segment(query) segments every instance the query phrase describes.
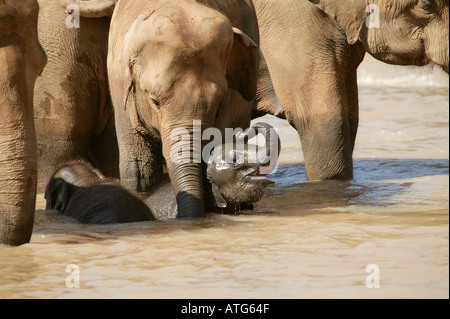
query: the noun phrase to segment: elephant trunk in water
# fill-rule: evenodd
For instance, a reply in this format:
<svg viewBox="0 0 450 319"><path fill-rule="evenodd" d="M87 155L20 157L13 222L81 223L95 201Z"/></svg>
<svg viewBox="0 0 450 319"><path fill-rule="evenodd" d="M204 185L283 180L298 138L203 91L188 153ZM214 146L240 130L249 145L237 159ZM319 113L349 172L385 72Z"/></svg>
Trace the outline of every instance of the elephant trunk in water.
<svg viewBox="0 0 450 319"><path fill-rule="evenodd" d="M205 216L205 210L203 184L203 174L202 163L194 163L191 156L193 148L191 136L188 132L193 130L166 130L162 132L162 136L163 154L166 160L169 177L174 188L174 192L176 196L178 209L178 219L184 219L198 218ZM181 140L174 140L174 136L180 136Z"/></svg>

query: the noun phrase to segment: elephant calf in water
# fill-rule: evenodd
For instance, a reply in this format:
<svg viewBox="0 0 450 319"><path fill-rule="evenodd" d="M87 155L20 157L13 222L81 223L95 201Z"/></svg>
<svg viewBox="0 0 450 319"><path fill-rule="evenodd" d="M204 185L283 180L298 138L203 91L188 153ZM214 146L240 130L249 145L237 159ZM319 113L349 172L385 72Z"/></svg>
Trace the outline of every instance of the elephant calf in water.
<svg viewBox="0 0 450 319"><path fill-rule="evenodd" d="M104 176L90 164L83 161L78 161L64 165L54 173L45 190L46 210L56 210L85 224L103 224L137 222L171 218L176 217L177 209L176 197L170 182L165 183L146 199L142 200L124 188L117 182ZM255 160L260 152L259 148L238 150L234 147L229 148L226 144L218 146L214 149L208 162L207 171L207 176L213 186L214 207L225 208L236 207L242 204L249 204L259 201L264 194L267 187L275 183L266 177L267 171L261 173L267 158L262 161ZM269 154L267 146L270 142L270 149L279 145L279 136L270 136L268 126L263 123L258 123L254 128L262 128L266 130L266 146L263 154ZM237 139L251 138L256 135L248 134L249 130L240 135ZM226 150L233 159L230 163L224 160Z"/></svg>
<svg viewBox="0 0 450 319"><path fill-rule="evenodd" d="M155 219L149 208L137 197L122 187L114 180L108 179L88 163L82 160L75 162L66 164L55 172L45 190L46 208L56 210L85 224L102 224L135 222L146 221Z"/></svg>

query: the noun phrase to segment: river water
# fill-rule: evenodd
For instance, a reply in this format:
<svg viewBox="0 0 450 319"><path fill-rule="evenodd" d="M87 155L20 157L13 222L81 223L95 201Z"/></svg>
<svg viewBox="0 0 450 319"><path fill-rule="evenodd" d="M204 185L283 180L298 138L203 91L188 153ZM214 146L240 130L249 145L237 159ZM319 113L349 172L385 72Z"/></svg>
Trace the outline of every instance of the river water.
<svg viewBox="0 0 450 319"><path fill-rule="evenodd" d="M76 224L56 214L42 211L44 204L43 196L39 194L32 243L17 247L0 247L0 298L449 298L449 95L448 76L436 68L394 67L379 63L367 57L359 71L360 93L360 126L354 155L355 177L352 182L307 182L299 140L294 130L284 121L266 117L280 131L283 149L278 170L270 177L277 182L252 212L245 211L235 215L210 214L204 219L193 221L165 221L105 226Z"/></svg>

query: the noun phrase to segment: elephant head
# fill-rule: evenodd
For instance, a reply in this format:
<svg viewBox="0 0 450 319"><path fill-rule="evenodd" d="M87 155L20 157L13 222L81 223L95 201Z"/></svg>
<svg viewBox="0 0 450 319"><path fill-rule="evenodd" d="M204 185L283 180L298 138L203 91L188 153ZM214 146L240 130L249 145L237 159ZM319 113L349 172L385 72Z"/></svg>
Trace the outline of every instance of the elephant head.
<svg viewBox="0 0 450 319"><path fill-rule="evenodd" d="M177 200L179 218L191 218L204 216L205 211L202 161L196 161L191 157L194 146L194 120L201 124L202 128L214 127L220 110L237 107L230 104L230 91L238 92L242 100L251 101L255 98L258 66L258 48L254 41L241 30L237 28L222 14L216 10L193 1L184 2L174 1L152 1L145 5L138 1L128 5L119 3L114 13L110 41L122 26L127 31L124 37L123 52L113 57L118 49L113 46L109 56L109 63L113 64L115 59L124 61L125 65L124 75L127 85L123 100L119 105L115 102L113 107L126 110L134 129L142 135L154 134L160 136L162 145L162 152ZM129 27L121 25L128 18L129 7L141 3L139 14ZM186 149L192 151L179 154L178 149ZM121 149L121 157L128 157ZM110 83L114 84L114 80L110 75Z"/></svg>
<svg viewBox="0 0 450 319"><path fill-rule="evenodd" d="M0 2L0 244L18 245L28 242L31 236L33 224L36 193L36 177L37 163L36 140L33 118L33 91L36 78L42 70L46 62L46 55L38 41L37 31L38 3L34 0L5 0Z"/></svg>
<svg viewBox="0 0 450 319"><path fill-rule="evenodd" d="M79 161L70 162L60 167L53 175L51 179L61 179L72 185L80 187L87 187L95 185L100 183L109 181L98 169L94 168L91 164L87 162L82 160L77 160Z"/></svg>
<svg viewBox="0 0 450 319"><path fill-rule="evenodd" d="M217 206L224 208L229 205L236 206L242 204L250 204L258 201L262 198L267 186L274 184L274 182L265 176L274 171L277 164L280 151L280 139L275 129L267 123L260 122L254 125L243 133L237 135L235 143L222 144L214 148L208 163L207 172L207 176L212 184L213 195ZM258 135L258 133L262 133L265 137L265 145L262 147L257 144L252 148L249 147L248 140Z"/></svg>
<svg viewBox="0 0 450 319"><path fill-rule="evenodd" d="M403 0L395 1L379 0L373 1L369 4L363 0L343 1L321 0L309 0L335 20L345 33L350 44L361 41L367 52L379 60L387 63L399 65L414 65L421 66L433 62L439 65L448 73L449 69L449 0Z"/></svg>
<svg viewBox="0 0 450 319"><path fill-rule="evenodd" d="M112 200L106 198L107 194L100 194L94 187L101 184L114 184L113 180L107 178L97 169L87 162L82 160L77 160L63 165L54 172L46 186L44 194L46 201L46 210L56 210L63 213L68 205L69 202L84 214L88 215L88 207L94 203L94 201L98 203L98 207L110 205ZM73 194L83 192L92 194L97 192L97 196L89 197L93 200L90 204L85 198L80 197L79 203L73 203ZM113 187L112 194L117 195ZM123 205L116 202L116 206ZM120 200L116 195L115 199Z"/></svg>

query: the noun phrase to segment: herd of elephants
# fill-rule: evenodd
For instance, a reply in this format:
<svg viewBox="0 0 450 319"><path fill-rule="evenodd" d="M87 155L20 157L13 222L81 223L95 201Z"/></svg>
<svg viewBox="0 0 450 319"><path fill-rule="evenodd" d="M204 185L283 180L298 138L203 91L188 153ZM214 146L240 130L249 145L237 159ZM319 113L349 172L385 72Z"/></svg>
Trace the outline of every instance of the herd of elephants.
<svg viewBox="0 0 450 319"><path fill-rule="evenodd" d="M216 155L223 152L222 145L217 145L209 161L173 160L171 154L178 141L172 133L181 127L195 135L194 123L201 123L202 132L211 127L224 134L227 128L242 128L246 136L253 119L268 113L286 119L298 132L301 140L308 180L349 179L353 177L352 154L358 127L358 102L357 69L367 52L378 60L391 64L421 66L433 62L449 73L449 0L88 0L0 0L0 244L17 245L29 242L33 228L36 194L45 192L47 207L64 212L82 222L100 223L151 220L168 193L172 198L166 204L177 209L179 218L199 218L215 208L229 209L259 200L270 180L256 172L261 164L223 165ZM276 138L265 122L255 126L266 131L266 149ZM189 138L182 142L189 148L194 142ZM248 158L250 149L239 155Z"/></svg>

